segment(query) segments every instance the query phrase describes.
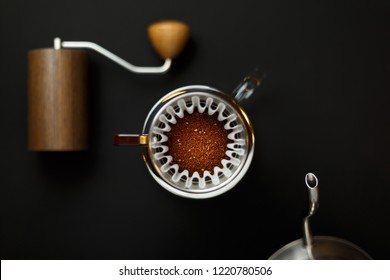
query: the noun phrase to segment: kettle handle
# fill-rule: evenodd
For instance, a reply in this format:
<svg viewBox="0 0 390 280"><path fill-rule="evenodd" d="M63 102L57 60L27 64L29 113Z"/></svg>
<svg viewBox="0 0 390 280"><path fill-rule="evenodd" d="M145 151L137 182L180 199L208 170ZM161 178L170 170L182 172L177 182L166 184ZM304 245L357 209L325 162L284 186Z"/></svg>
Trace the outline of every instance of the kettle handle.
<svg viewBox="0 0 390 280"><path fill-rule="evenodd" d="M253 93L258 86L260 86L260 85L262 81L265 77L265 73L256 68L252 73L246 76L243 80L236 88L233 92L232 94L234 99L238 101L239 102L244 99L248 99Z"/></svg>

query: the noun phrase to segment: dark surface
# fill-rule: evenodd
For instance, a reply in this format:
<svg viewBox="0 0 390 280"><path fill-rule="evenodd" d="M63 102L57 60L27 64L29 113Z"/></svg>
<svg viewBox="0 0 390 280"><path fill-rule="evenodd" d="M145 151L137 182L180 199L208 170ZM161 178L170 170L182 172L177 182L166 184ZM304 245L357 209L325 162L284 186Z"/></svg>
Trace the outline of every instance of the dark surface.
<svg viewBox="0 0 390 280"><path fill-rule="evenodd" d="M376 259L387 259L390 246L389 204L390 188L390 2L386 0L372 1L167 1L0 1L0 32L2 36L0 73L1 155L0 201L1 229L0 254L2 259L220 259L265 259L284 244L301 237L301 218L306 206L305 173L312 172L318 176L321 187L321 207L313 222L313 232L318 235L332 235L346 239L362 247ZM199 201L180 198L164 190L151 177L141 159L139 149L113 147L111 138L114 133L139 133L149 110L162 95L178 87L190 84L205 84L230 92L255 65L267 72L268 78L255 96L243 104L255 126L256 148L254 160L246 176L234 189L217 198ZM174 62L172 71L162 76L149 76L132 74L97 54L90 53L90 105L91 143L89 152L73 153L39 153L27 151L26 92L26 54L29 49L51 46L53 37L58 36L66 40L89 40L98 43L137 65L159 65L161 61L151 48L145 30L149 22L172 17L187 22L193 31L187 50Z"/></svg>

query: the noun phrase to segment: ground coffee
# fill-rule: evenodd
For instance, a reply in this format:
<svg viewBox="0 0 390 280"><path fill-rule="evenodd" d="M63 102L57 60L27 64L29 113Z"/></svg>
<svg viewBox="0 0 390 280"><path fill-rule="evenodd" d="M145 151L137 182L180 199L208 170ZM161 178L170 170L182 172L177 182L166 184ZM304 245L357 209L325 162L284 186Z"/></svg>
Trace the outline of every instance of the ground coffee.
<svg viewBox="0 0 390 280"><path fill-rule="evenodd" d="M216 114L210 116L208 113L201 113L195 112L191 114L185 113L183 118L176 118L177 123L171 125L171 131L166 133L168 138L167 145L169 149L167 153L173 157L171 164L178 164L180 173L184 170L188 170L190 177L196 170L203 178L203 172L207 170L212 174L215 166L222 167L221 160L226 158L227 144L231 142L228 138L229 131L224 128L225 122L219 121Z"/></svg>

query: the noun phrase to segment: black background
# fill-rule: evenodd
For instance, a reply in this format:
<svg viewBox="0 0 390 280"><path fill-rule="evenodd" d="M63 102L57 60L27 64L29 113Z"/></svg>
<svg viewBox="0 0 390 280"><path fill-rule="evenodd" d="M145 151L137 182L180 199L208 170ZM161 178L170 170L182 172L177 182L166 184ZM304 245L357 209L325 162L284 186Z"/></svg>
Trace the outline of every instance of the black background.
<svg viewBox="0 0 390 280"><path fill-rule="evenodd" d="M320 180L322 206L313 221L313 232L318 235L332 235L346 239L362 247L376 259L387 259L390 246L389 206L390 188L390 2L386 0L372 1L290 1L286 0L230 1L82 1L78 0L56 1L43 0L29 1L0 1L1 61L0 65L1 113L0 162L1 259L266 259L282 245L301 237L301 219L307 204L304 177L307 172L314 172ZM255 127L256 139L255 157L246 176L234 189L223 195L209 200L190 200L175 196L158 185L149 174L141 158L139 148L113 148L111 138L114 133L139 133L149 110L162 95L178 87L191 84L206 84L229 93L255 65L264 70L269 76L254 96L243 104ZM174 61L172 70L167 75L153 76L132 74L95 53L89 54L90 76L90 148L88 152L62 153L40 153L27 151L26 90L27 50L51 46L53 37L59 36L64 40L88 40L98 43L136 65L159 65L161 60L149 44L146 34L147 25L160 19L178 19L189 23L192 32L189 44L183 53Z"/></svg>

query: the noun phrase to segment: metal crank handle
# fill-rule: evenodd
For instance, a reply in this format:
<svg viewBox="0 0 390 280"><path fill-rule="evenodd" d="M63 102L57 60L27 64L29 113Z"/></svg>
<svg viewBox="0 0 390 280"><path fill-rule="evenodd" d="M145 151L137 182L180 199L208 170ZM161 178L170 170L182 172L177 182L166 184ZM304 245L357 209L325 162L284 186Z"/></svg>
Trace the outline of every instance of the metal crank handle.
<svg viewBox="0 0 390 280"><path fill-rule="evenodd" d="M118 64L131 72L145 74L162 74L168 71L171 67L172 61L184 48L189 38L190 29L189 29L188 25L182 22L174 20L166 20L153 23L148 28L148 35L153 47L164 61L164 65L153 67L137 66L130 63L111 52L110 51L95 43L86 41L63 41L59 38L54 38L54 49L69 48L89 49L95 51Z"/></svg>
<svg viewBox="0 0 390 280"><path fill-rule="evenodd" d="M68 48L89 49L95 51L118 64L128 70L135 73L148 74L162 74L166 72L170 69L172 60L170 58L166 58L164 63L162 66L152 67L137 66L132 64L128 62L106 49L95 43L86 41L63 41L59 38L54 38L54 49Z"/></svg>

